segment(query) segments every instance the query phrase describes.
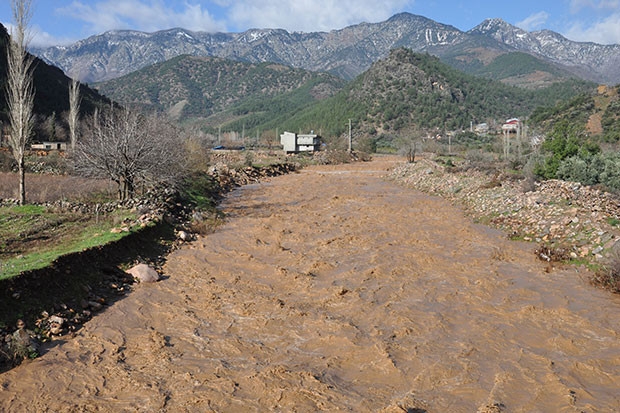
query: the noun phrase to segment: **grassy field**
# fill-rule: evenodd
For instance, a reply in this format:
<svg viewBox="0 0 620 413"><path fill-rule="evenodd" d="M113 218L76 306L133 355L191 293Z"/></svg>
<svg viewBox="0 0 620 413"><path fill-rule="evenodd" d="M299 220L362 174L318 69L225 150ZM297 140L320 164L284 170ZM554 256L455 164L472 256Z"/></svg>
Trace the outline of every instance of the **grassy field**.
<svg viewBox="0 0 620 413"><path fill-rule="evenodd" d="M118 227L125 220L135 218L135 214L127 211L118 211L107 216L94 217L89 215L69 212L57 212L34 204L24 206L16 206L0 207L0 279L12 277L22 272L45 267L49 265L60 256L79 251L120 239L128 232L111 232L112 228Z"/></svg>
<svg viewBox="0 0 620 413"><path fill-rule="evenodd" d="M26 198L30 205L21 206L11 205L0 206L0 280L13 277L23 272L47 267L59 257L116 241L128 234L128 232L111 232L112 228L124 227L123 222L136 219L135 213L119 210L107 215L98 216L68 211L46 206L56 201L66 201L90 204L101 203L113 200L115 195L115 187L105 180L97 180L67 175L41 174L26 174ZM211 154L211 162L237 166L241 167L254 164L263 166L280 163L288 159L284 156L268 152L258 152L242 151L237 152L223 151ZM215 182L200 174L201 179L189 174L186 184L188 201L200 209L214 208ZM16 173L0 172L0 199L11 199L16 197L18 185L18 177Z"/></svg>
<svg viewBox="0 0 620 413"><path fill-rule="evenodd" d="M125 219L135 218L135 213L120 210L112 214L96 216L49 208L42 205L31 204L23 206L0 206L0 279L13 277L22 272L46 267L60 256L79 251L120 239L128 232L111 232L112 228L119 227ZM113 199L113 189L107 181L89 179L65 175L28 174L26 178L27 201L34 203L53 202L59 200L77 202L104 202ZM0 199L14 198L18 187L17 173L0 173Z"/></svg>

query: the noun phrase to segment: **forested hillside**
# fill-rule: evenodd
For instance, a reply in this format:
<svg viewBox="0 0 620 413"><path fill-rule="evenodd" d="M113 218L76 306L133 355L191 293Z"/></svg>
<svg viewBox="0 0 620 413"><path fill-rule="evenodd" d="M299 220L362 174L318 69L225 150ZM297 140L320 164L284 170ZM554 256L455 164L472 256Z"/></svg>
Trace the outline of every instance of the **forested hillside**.
<svg viewBox="0 0 620 413"><path fill-rule="evenodd" d="M566 122L576 128L582 129L587 132L589 136L595 137L604 143L620 143L620 86L612 87L600 86L597 93L585 93L568 100L562 102L556 106L542 107L535 111L532 117L532 121L547 130L551 130L556 123Z"/></svg>
<svg viewBox="0 0 620 413"><path fill-rule="evenodd" d="M224 126L229 128L228 124L251 114L251 118L244 121L251 127L285 114L289 114L317 101L331 96L343 87L345 81L332 75L310 72L272 63L252 64L212 57L196 57L183 55L107 82L96 85L101 92L124 104L151 110L166 112L176 119L187 122L199 121L212 128Z"/></svg>
<svg viewBox="0 0 620 413"><path fill-rule="evenodd" d="M540 90L530 90L509 86L499 82L466 74L450 67L435 57L402 48L391 51L389 57L374 64L368 71L361 75L334 97L318 104L284 123L287 129L309 129L322 130L325 134L337 135L346 131L346 119L354 119L359 128L370 136L388 132L397 132L411 129L430 130L460 130L469 128L471 123L502 122L507 118L529 116L536 107L553 105L586 90L593 90L594 84L573 80L556 84Z"/></svg>

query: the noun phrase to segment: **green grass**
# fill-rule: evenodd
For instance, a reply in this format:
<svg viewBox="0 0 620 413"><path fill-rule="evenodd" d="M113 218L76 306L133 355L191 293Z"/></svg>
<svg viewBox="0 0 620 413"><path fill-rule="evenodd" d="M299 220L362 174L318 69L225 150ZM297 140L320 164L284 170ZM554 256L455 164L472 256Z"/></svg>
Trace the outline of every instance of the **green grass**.
<svg viewBox="0 0 620 413"><path fill-rule="evenodd" d="M620 219L613 217L609 217L607 220L608 224L611 226L615 227L620 226Z"/></svg>
<svg viewBox="0 0 620 413"><path fill-rule="evenodd" d="M37 214L42 214L46 212L45 207L38 205L26 205L22 206L13 206L2 208L3 212L10 212L16 214L26 215Z"/></svg>
<svg viewBox="0 0 620 413"><path fill-rule="evenodd" d="M62 256L119 240L131 232L114 233L110 231L118 223L128 218L135 218L135 214L127 211L119 211L96 222L94 218L90 217L48 212L44 207L28 205L21 207L12 207L0 208L0 248L5 249L8 242L28 238L41 239L41 241L16 253L5 253L0 265L0 279L10 278L18 275L23 272L43 268L50 265L58 258Z"/></svg>
<svg viewBox="0 0 620 413"><path fill-rule="evenodd" d="M203 172L196 172L186 178L182 187L181 194L184 201L192 205L197 209L209 211L215 210L216 201L221 190L217 181L211 176Z"/></svg>

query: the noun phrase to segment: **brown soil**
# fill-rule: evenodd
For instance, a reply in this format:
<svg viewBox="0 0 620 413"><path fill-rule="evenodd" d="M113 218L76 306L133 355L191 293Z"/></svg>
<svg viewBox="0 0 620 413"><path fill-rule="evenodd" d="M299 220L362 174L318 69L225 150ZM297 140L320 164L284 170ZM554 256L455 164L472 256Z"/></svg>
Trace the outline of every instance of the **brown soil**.
<svg viewBox="0 0 620 413"><path fill-rule="evenodd" d="M585 275L572 270L546 272L546 266L535 258L533 245L508 241L504 234L473 223L447 201L398 186L381 178L394 162L384 158L370 163L314 167L261 184L250 185L230 194L222 207L229 220L215 232L171 253L164 268L167 278L157 284L144 285L85 324L73 340L56 340L44 355L0 376L0 411L80 411L201 412L276 411L443 412L620 411L620 340L620 298L589 286Z"/></svg>
<svg viewBox="0 0 620 413"><path fill-rule="evenodd" d="M38 174L27 173L26 178L26 198L28 202L39 203L52 202L60 200L69 201L79 201L92 199L96 202L102 202L96 198L103 198L104 202L109 199L113 199L116 195L115 188L108 180L91 179L68 175ZM0 172L0 200L5 199L18 199L18 174L11 172Z"/></svg>

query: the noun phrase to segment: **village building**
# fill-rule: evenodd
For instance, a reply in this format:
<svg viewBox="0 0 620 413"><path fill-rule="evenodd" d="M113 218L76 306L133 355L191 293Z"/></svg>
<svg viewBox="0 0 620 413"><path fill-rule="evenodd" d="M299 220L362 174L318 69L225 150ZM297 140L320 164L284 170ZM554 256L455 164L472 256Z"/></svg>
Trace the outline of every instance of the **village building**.
<svg viewBox="0 0 620 413"><path fill-rule="evenodd" d="M67 148L67 143L63 142L36 142L32 144L31 145L31 149L34 150L60 150L65 151Z"/></svg>
<svg viewBox="0 0 620 413"><path fill-rule="evenodd" d="M283 146L283 150L287 153L312 152L318 151L320 147L320 137L314 133L308 134L298 134L290 132L285 132L280 135L280 141Z"/></svg>
<svg viewBox="0 0 620 413"><path fill-rule="evenodd" d="M511 146L516 146L517 154L519 156L521 155L522 147L521 149L523 127L522 122L517 118L512 118L507 120L501 127L503 136L503 146L504 158L507 159L510 155L511 150ZM514 143L510 142L513 141Z"/></svg>
<svg viewBox="0 0 620 413"><path fill-rule="evenodd" d="M489 131L489 125L486 123L479 123L481 124L477 124L474 129L474 132L480 135L486 135Z"/></svg>

